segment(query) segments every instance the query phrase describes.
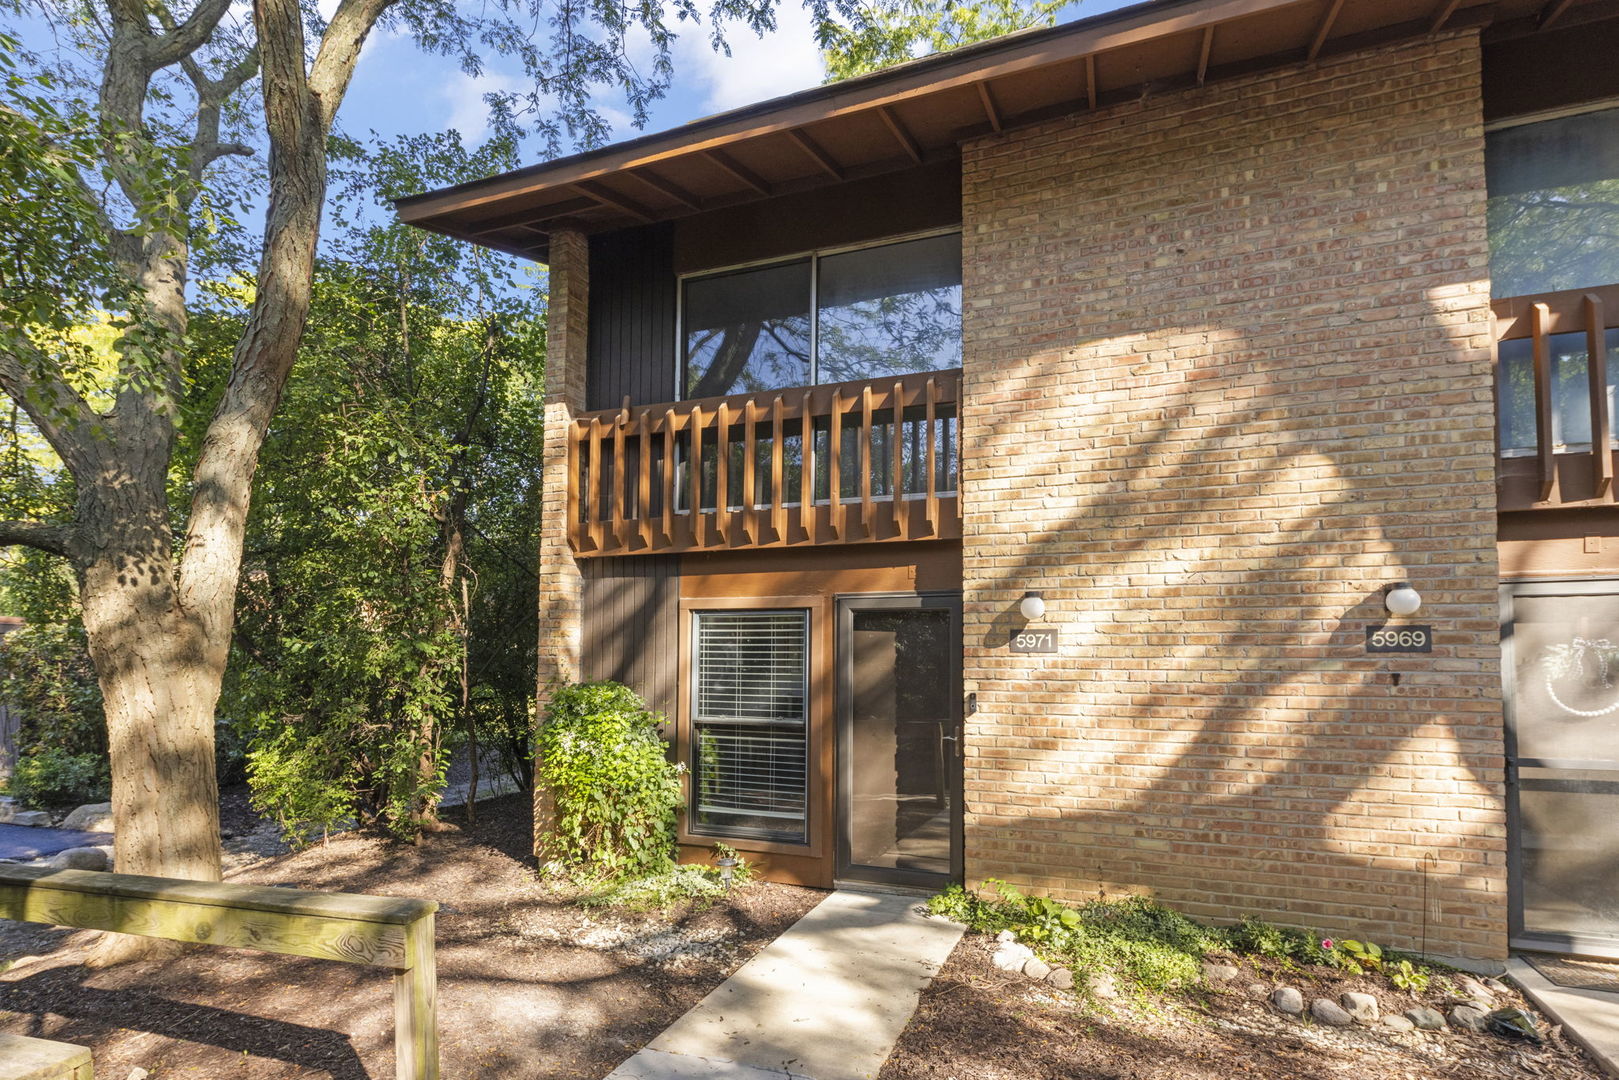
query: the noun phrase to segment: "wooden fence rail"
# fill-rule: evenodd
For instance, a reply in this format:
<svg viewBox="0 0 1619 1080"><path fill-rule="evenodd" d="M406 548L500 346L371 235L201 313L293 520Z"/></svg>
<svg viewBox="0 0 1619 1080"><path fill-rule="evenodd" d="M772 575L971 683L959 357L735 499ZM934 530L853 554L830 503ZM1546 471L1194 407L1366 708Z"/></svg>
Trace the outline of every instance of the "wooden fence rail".
<svg viewBox="0 0 1619 1080"><path fill-rule="evenodd" d="M1497 410L1501 443L1497 472L1499 508L1503 511L1611 505L1616 501L1612 411L1608 388L1608 354L1619 342L1619 285L1496 300L1493 305L1497 344Z"/></svg>
<svg viewBox="0 0 1619 1080"><path fill-rule="evenodd" d="M953 538L961 535L961 512L956 480L960 453L960 369L874 380L633 407L584 414L574 420L569 441L567 510L571 546L581 556L611 555Z"/></svg>
<svg viewBox="0 0 1619 1080"><path fill-rule="evenodd" d="M0 864L0 918L78 928L104 930L192 943L238 947L387 968L394 970L396 1074L402 1080L437 1080L440 1071L437 1041L434 918L438 905L432 901L194 881L110 873Z"/></svg>

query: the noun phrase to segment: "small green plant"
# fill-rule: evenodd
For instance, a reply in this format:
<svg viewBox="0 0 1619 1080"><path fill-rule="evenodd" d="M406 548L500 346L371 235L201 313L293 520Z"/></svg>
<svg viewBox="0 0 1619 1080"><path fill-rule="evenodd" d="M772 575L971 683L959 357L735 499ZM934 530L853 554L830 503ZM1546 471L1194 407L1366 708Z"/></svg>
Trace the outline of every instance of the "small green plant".
<svg viewBox="0 0 1619 1080"><path fill-rule="evenodd" d="M1230 948L1238 953L1255 954L1290 963L1318 964L1331 962L1329 952L1322 947L1322 939L1310 931L1273 925L1250 915L1225 931Z"/></svg>
<svg viewBox="0 0 1619 1080"><path fill-rule="evenodd" d="M8 792L25 805L53 807L62 807L105 800L109 797L110 785L107 759L103 755L73 753L54 747L46 747L24 756L17 761L8 785Z"/></svg>
<svg viewBox="0 0 1619 1080"><path fill-rule="evenodd" d="M1343 969L1353 972L1372 972L1380 969L1383 964L1383 950L1376 943L1345 939L1334 943L1328 938L1322 942L1322 946L1330 955L1333 962Z"/></svg>
<svg viewBox="0 0 1619 1080"><path fill-rule="evenodd" d="M659 720L631 689L611 681L564 686L553 693L536 741L537 780L553 801L550 826L542 838L545 856L608 880L654 876L669 869L674 859L676 815L681 804L680 769L668 761L658 733Z"/></svg>
<svg viewBox="0 0 1619 1080"><path fill-rule="evenodd" d="M1415 965L1409 959L1401 959L1397 964L1387 969L1388 976L1392 984L1398 988L1413 993L1421 993L1427 989L1430 982L1430 974L1425 968Z"/></svg>

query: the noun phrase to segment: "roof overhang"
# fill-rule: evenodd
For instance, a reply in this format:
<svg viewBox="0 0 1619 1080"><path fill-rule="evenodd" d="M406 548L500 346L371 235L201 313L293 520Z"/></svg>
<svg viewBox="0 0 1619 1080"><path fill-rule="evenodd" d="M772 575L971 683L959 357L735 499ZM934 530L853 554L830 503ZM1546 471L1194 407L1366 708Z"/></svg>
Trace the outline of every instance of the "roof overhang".
<svg viewBox="0 0 1619 1080"><path fill-rule="evenodd" d="M1532 33L1619 14L1619 0L1154 0L1089 19L1015 34L748 106L681 126L480 180L397 200L397 214L405 223L544 261L550 231L564 226L603 231L679 218L718 208L898 170L957 155L964 140L1081 110L1413 37L1489 25L1493 34Z"/></svg>

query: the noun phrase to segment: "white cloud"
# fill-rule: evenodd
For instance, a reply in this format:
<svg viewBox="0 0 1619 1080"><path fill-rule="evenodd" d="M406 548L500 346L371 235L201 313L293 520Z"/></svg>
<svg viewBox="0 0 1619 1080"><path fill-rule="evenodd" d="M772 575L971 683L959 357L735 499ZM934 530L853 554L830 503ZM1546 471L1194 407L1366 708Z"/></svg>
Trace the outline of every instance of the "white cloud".
<svg viewBox="0 0 1619 1080"><path fill-rule="evenodd" d="M690 84L708 112L724 111L820 84L824 79L824 71L814 39L810 16L802 5L789 2L778 7L778 28L760 39L744 28L730 28L726 35L732 51L730 58L710 47L705 28L687 28L675 44L676 80Z"/></svg>

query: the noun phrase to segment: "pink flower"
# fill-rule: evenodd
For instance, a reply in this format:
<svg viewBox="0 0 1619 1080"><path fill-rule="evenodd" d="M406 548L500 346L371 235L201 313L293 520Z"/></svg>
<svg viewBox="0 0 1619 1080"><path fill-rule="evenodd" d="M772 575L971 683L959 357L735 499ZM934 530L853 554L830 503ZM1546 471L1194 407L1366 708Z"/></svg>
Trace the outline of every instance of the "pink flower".
<svg viewBox="0 0 1619 1080"><path fill-rule="evenodd" d="M1321 943L1322 948L1327 951L1331 951L1335 948L1334 943L1331 939L1323 939Z"/></svg>

